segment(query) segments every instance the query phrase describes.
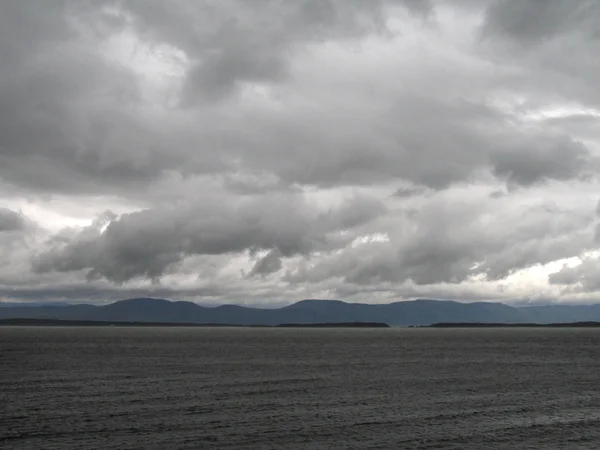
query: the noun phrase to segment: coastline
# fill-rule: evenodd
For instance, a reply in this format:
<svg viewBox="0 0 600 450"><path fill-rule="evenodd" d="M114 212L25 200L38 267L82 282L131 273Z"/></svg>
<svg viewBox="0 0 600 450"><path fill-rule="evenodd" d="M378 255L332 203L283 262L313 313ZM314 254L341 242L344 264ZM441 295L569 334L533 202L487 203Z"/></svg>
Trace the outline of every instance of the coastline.
<svg viewBox="0 0 600 450"><path fill-rule="evenodd" d="M210 323L206 324L190 323L156 322L102 321L74 320L50 319L40 319L13 318L0 320L0 326L19 326L84 327L216 327L225 328L229 327L242 328L391 328L388 324L383 323L367 322L319 323L289 323L273 325L262 325L264 324L251 325Z"/></svg>

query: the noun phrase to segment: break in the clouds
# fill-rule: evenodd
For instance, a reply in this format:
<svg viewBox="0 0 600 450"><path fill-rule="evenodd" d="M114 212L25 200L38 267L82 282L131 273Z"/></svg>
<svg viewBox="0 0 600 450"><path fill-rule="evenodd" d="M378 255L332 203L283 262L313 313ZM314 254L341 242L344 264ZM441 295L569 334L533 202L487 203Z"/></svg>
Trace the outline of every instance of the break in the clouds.
<svg viewBox="0 0 600 450"><path fill-rule="evenodd" d="M209 303L277 304L314 297L376 302L421 297L515 301L594 301L600 290L597 201L600 160L600 67L594 62L600 50L600 2L593 0L522 0L232 1L4 1L0 8L0 299L98 302L136 295L157 295Z"/></svg>

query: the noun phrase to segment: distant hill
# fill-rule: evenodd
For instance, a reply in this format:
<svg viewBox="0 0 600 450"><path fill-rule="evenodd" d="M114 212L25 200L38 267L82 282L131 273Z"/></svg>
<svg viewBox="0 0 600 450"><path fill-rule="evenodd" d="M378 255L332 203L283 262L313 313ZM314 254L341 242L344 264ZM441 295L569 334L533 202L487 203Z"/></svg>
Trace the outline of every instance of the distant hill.
<svg viewBox="0 0 600 450"><path fill-rule="evenodd" d="M335 300L305 300L277 309L262 309L231 305L223 305L215 307L205 307L189 302L147 298L137 298L119 301L105 306L82 305L8 306L0 308L0 319L21 318L113 322L132 322L261 325L368 322L373 323L384 323L394 326L429 325L437 323L559 323L593 321L600 321L600 304L581 306L556 305L552 306L514 307L499 303L462 303L451 301L427 300L404 301L387 304L369 304L347 303Z"/></svg>

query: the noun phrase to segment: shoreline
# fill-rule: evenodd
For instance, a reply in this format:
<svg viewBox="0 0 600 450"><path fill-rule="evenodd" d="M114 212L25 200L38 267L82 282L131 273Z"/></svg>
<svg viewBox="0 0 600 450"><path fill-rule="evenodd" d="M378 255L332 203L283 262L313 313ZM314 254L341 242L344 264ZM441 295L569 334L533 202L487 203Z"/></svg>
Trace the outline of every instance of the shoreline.
<svg viewBox="0 0 600 450"><path fill-rule="evenodd" d="M260 324L233 324L211 323L206 324L192 323L162 322L145 322L111 321L73 320L53 319L40 319L13 318L0 320L0 326L36 326L40 327L44 326L61 327L193 327L197 328L201 327L240 328L390 328L389 324L374 322L351 322L329 323L288 323L272 325Z"/></svg>
<svg viewBox="0 0 600 450"><path fill-rule="evenodd" d="M421 328L591 328L600 327L600 322L588 321L584 322L576 322L554 323L541 324L539 323L437 323L426 326L414 326Z"/></svg>

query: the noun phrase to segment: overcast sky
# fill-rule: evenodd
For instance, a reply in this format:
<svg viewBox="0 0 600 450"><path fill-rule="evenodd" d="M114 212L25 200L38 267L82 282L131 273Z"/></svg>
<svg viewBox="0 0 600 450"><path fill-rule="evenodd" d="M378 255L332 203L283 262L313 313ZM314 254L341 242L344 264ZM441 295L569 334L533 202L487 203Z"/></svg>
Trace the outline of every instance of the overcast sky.
<svg viewBox="0 0 600 450"><path fill-rule="evenodd" d="M326 298L375 303L417 298L502 301L507 303L594 302L600 298L599 229L600 107L600 0L381 0L131 1L5 0L0 7L0 301L101 302L143 295L218 304L279 305L306 298Z"/></svg>

